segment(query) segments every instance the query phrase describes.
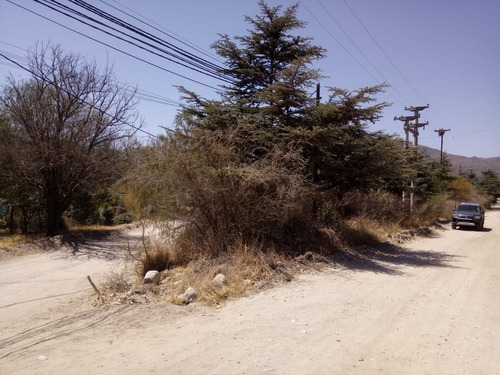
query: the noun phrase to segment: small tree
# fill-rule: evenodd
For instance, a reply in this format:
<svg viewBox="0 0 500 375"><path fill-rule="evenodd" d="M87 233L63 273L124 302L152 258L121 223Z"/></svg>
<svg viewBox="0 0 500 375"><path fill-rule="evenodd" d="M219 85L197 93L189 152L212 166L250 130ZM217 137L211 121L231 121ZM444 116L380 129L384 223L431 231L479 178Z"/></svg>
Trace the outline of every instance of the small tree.
<svg viewBox="0 0 500 375"><path fill-rule="evenodd" d="M27 80L19 80L9 77L1 101L9 122L9 136L0 140L2 148L7 150L9 161L5 174L11 186L32 186L43 197L46 213L46 235L54 235L60 232L63 213L68 209L76 192L93 184L98 184L109 178L117 168L117 160L120 154L117 149L119 141L131 136L134 129L129 126L135 121L133 94L129 94L125 88L118 85L109 66L100 71L95 62L90 64L77 54L65 54L59 46L37 48L28 55L31 78Z"/></svg>
<svg viewBox="0 0 500 375"><path fill-rule="evenodd" d="M495 198L500 198L500 180L496 172L490 169L488 170L482 171L482 179L480 184L482 189L489 195L493 196Z"/></svg>

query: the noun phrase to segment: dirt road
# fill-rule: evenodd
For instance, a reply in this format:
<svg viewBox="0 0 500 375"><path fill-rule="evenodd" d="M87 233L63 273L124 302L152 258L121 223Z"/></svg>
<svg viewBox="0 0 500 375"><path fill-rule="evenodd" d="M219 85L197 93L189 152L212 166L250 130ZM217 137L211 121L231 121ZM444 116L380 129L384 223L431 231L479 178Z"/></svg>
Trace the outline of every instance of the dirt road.
<svg viewBox="0 0 500 375"><path fill-rule="evenodd" d="M0 374L354 374L500 374L500 205L487 213L484 231L452 230L449 225L435 231L432 237L418 239L403 246L380 246L370 259L348 261L324 272L303 276L290 284L233 302L217 311L194 305L181 307L164 304L131 305L93 308L76 297L89 287L85 277L90 273L95 280L118 260L97 259L90 255L77 257L79 251L32 255L0 263Z"/></svg>

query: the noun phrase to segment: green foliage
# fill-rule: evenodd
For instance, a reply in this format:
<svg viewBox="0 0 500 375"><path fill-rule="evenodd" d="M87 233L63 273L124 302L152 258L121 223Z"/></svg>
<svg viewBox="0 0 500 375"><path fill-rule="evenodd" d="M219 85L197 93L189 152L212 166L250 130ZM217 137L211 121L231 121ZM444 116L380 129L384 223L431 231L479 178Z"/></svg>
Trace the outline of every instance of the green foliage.
<svg viewBox="0 0 500 375"><path fill-rule="evenodd" d="M66 215L68 217L82 225L86 225L97 224L99 220L99 207L100 203L104 198L103 194L94 194L87 190L78 191L75 195L71 205Z"/></svg>
<svg viewBox="0 0 500 375"><path fill-rule="evenodd" d="M413 172L417 179L416 178L417 185L415 190L418 197L421 202L426 202L430 200L434 197L442 194L448 192L450 184L454 179L451 173L452 171L452 166L447 158L443 158L443 164L433 160L429 160L424 154L418 153L420 154L415 155L412 164Z"/></svg>
<svg viewBox="0 0 500 375"><path fill-rule="evenodd" d="M112 224L115 225L127 224L132 222L133 220L133 215L130 213L122 213L122 214L114 216L112 220Z"/></svg>
<svg viewBox="0 0 500 375"><path fill-rule="evenodd" d="M260 14L253 18L245 16L245 20L251 27L245 36L236 36L233 41L228 35L221 35L221 39L212 45L218 55L226 60L226 73L235 78L235 84L227 88L226 95L238 102L246 102L245 106L252 107L261 105L274 107L278 99L269 93L276 89L275 83L281 82L280 88L286 90L293 103L282 105L283 109L297 107L303 105L305 99L303 89L309 85L310 77L305 65L324 56L325 52L323 48L311 44L311 38L301 36L297 31L304 27L305 23L297 18L298 4L293 5L283 10L281 6L270 7L263 0L259 1ZM287 91L287 86L293 90ZM264 91L269 94L263 96ZM258 100L257 95L262 95Z"/></svg>
<svg viewBox="0 0 500 375"><path fill-rule="evenodd" d="M6 218L4 217L0 217L0 229L2 229L2 230L7 228L8 226L8 222Z"/></svg>
<svg viewBox="0 0 500 375"><path fill-rule="evenodd" d="M380 120L387 103L378 101L376 97L388 87L384 84L352 91L330 87L330 96L324 104L311 99L311 90L321 77L320 71L311 68L311 63L325 55L325 50L311 44L310 38L294 35L305 24L296 18L298 5L285 8L268 6L261 0L259 16L245 19L252 26L247 35L232 38L224 34L214 45L216 52L226 60L226 72L235 82L224 86L219 100L208 100L194 92L181 88L186 105L176 120L177 128L146 147L136 149L131 155L134 167L120 183L133 191L140 204L142 217L182 224L183 231L171 248L192 259L200 256L215 257L226 254L237 248L259 244L260 249L277 249L291 255L308 251L332 252L336 247L335 236L326 235L338 231L347 233L346 220L357 221L355 231L376 220L385 220L397 223L410 222L399 197L412 177L417 177L416 193L421 202L433 203L432 197L446 192L450 179L450 164L439 165L429 162L413 150L404 150L400 138L380 132L370 132L368 126ZM369 220L361 221L358 215L365 215Z"/></svg>
<svg viewBox="0 0 500 375"><path fill-rule="evenodd" d="M122 213L116 214L122 210L121 203L121 195L116 194L111 196L103 202L101 204L99 208L99 224L108 226L122 224L131 222L133 217L130 213Z"/></svg>
<svg viewBox="0 0 500 375"><path fill-rule="evenodd" d="M480 185L483 191L487 194L495 198L500 198L500 180L496 172L492 170L487 170L482 172L482 179Z"/></svg>
<svg viewBox="0 0 500 375"><path fill-rule="evenodd" d="M304 144L304 155L307 161L310 177L312 181L321 185L326 189L334 190L339 197L349 190L400 186L400 180L404 178L405 160L399 141L393 137L380 132L370 133L367 129L367 122L373 122L379 119L381 111L388 104L382 103L370 105L376 99L372 96L384 90L385 85L365 88L353 92L337 89L332 89L332 94L328 102L317 106L310 109L304 118L302 127L289 130L288 134L295 140ZM282 132L287 134L287 128Z"/></svg>

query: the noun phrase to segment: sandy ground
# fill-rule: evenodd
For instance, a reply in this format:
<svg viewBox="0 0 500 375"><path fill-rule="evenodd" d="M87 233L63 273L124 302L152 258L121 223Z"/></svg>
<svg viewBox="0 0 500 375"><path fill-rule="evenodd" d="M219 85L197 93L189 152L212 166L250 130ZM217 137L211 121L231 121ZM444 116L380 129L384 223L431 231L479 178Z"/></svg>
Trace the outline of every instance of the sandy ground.
<svg viewBox="0 0 500 375"><path fill-rule="evenodd" d="M182 307L165 304L121 305L96 308L82 302L82 294L89 293L88 274L97 282L108 270L120 263L124 237L106 245L98 242L67 246L56 252L37 254L3 260L0 264L0 374L371 374L500 374L500 205L487 213L484 231L452 230L448 224L435 231L432 236L415 240L402 246L380 245L369 259L352 259L320 273L303 275L292 283L233 302L216 311L194 304Z"/></svg>

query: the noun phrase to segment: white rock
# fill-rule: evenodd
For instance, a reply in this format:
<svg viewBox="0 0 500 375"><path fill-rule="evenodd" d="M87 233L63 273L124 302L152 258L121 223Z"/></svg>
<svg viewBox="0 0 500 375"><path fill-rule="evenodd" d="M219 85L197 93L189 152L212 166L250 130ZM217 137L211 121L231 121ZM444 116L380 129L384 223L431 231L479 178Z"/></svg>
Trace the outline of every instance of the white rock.
<svg viewBox="0 0 500 375"><path fill-rule="evenodd" d="M226 278L224 274L217 274L214 278L212 282L213 282L214 286L220 287L224 284L226 283Z"/></svg>
<svg viewBox="0 0 500 375"><path fill-rule="evenodd" d="M178 297L183 304L188 304L195 300L197 297L197 295L195 291L192 287L189 287L184 293L178 296Z"/></svg>
<svg viewBox="0 0 500 375"><path fill-rule="evenodd" d="M144 277L143 282L143 284L159 284L160 280L160 274L158 271L154 270L149 270Z"/></svg>

